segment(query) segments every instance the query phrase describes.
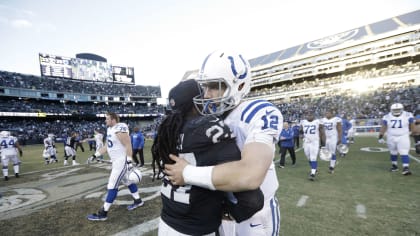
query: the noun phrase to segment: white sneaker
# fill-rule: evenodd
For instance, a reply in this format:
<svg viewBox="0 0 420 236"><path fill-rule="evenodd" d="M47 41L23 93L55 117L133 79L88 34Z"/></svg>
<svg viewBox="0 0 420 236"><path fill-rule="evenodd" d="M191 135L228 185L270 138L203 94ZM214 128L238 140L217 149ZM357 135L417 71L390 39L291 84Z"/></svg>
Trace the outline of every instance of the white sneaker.
<svg viewBox="0 0 420 236"><path fill-rule="evenodd" d="M68 164L67 160L64 160L64 166L67 166Z"/></svg>
<svg viewBox="0 0 420 236"><path fill-rule="evenodd" d="M72 165L74 166L79 165L81 164L74 161L73 161Z"/></svg>

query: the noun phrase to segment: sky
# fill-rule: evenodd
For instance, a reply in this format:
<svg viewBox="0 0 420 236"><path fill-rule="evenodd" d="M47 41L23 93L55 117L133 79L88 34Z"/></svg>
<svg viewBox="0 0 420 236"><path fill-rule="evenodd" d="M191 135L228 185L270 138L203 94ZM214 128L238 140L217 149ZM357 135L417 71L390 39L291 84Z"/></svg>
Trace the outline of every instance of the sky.
<svg viewBox="0 0 420 236"><path fill-rule="evenodd" d="M59 56L74 57L78 53L92 53L105 57L110 64L134 67L135 73L135 83L139 85L160 85L162 90L162 97L166 98L170 89L179 82L187 71L198 69L206 56L214 50L225 49L239 52L249 59L257 57L389 18L420 9L420 0L253 0L72 0L0 0L0 70L36 75L40 75L39 61L38 56L40 52Z"/></svg>

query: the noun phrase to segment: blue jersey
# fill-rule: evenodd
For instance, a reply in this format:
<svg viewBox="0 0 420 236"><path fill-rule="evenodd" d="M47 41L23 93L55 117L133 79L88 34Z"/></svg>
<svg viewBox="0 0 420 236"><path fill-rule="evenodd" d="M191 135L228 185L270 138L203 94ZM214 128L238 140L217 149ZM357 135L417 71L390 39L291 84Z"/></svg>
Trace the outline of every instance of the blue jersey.
<svg viewBox="0 0 420 236"><path fill-rule="evenodd" d="M136 132L131 135L131 141L133 150L134 149L142 149L144 146L144 138L143 134L139 131L137 132Z"/></svg>
<svg viewBox="0 0 420 236"><path fill-rule="evenodd" d="M280 143L281 147L294 147L294 143L293 136L294 138L294 133L293 129L289 128L288 129L284 129L281 131L280 138Z"/></svg>

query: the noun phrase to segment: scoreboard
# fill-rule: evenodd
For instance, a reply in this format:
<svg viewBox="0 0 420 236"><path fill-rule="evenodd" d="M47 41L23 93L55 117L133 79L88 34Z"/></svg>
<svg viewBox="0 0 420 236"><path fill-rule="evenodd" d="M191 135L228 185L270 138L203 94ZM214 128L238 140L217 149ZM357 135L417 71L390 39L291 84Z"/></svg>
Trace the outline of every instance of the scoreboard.
<svg viewBox="0 0 420 236"><path fill-rule="evenodd" d="M134 78L134 69L133 67L129 67L113 66L112 69L112 71L114 82L121 83L130 83L134 84L135 83Z"/></svg>
<svg viewBox="0 0 420 236"><path fill-rule="evenodd" d="M49 54L39 53L41 76L50 77L55 77L81 80L105 82L111 82L133 84L135 83L134 76L134 67L113 66L106 62L99 61L80 58L74 58L58 56Z"/></svg>
<svg viewBox="0 0 420 236"><path fill-rule="evenodd" d="M69 78L69 79L73 78L72 67L72 63L71 59L73 58L55 56L44 54L39 54L40 67L42 76L50 77L54 77Z"/></svg>

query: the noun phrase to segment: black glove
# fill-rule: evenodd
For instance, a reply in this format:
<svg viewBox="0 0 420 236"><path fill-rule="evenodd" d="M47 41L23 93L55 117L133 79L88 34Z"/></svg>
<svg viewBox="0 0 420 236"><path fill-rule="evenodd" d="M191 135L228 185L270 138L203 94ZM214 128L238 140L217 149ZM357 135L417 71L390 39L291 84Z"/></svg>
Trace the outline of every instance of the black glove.
<svg viewBox="0 0 420 236"><path fill-rule="evenodd" d="M259 189L240 192L235 192L233 194L237 200L237 203L234 203L227 199L226 198L225 204L227 212L232 216L237 223L239 223L250 218L257 212L263 208L264 204L264 196L259 187Z"/></svg>
<svg viewBox="0 0 420 236"><path fill-rule="evenodd" d="M23 151L19 149L19 155L20 157L23 156Z"/></svg>

